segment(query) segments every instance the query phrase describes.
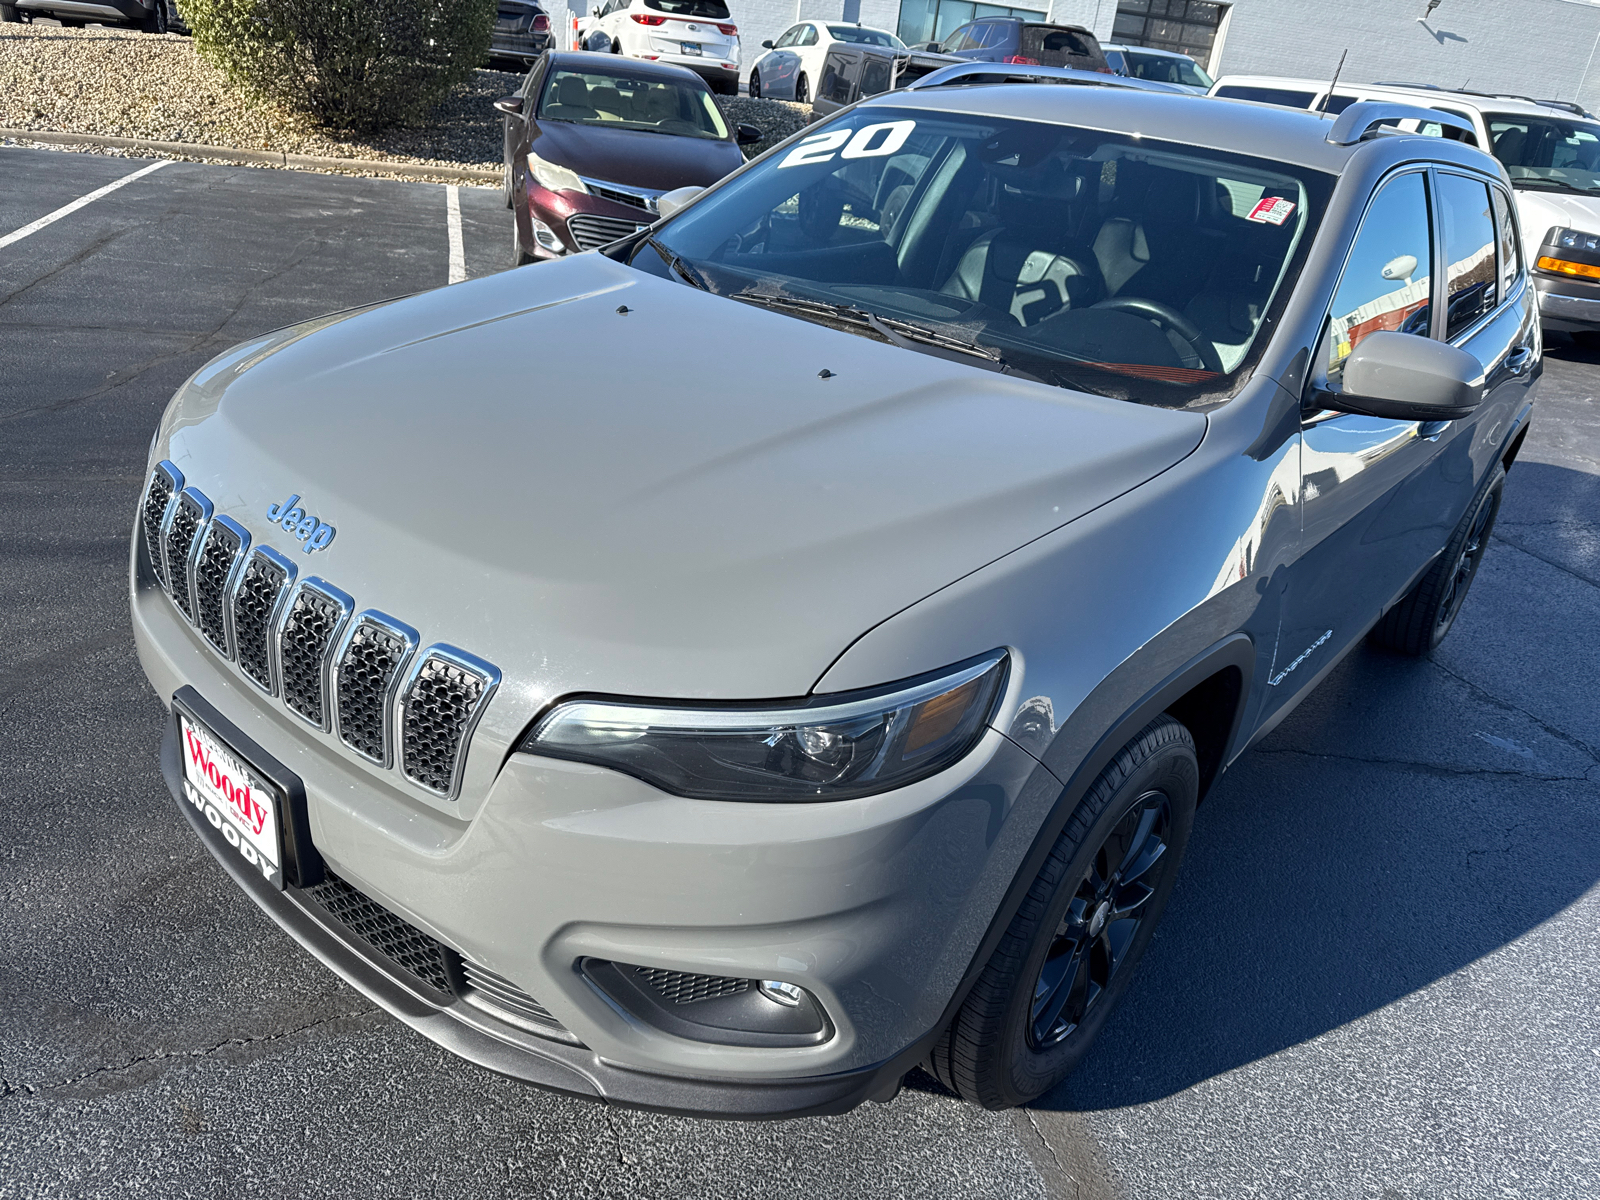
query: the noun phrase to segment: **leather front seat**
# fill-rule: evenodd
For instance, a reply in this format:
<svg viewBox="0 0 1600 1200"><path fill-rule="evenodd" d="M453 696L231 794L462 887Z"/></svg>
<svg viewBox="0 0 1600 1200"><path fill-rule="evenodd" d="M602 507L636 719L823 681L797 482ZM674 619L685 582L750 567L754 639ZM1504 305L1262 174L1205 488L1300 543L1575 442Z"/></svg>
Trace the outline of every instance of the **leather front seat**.
<svg viewBox="0 0 1600 1200"><path fill-rule="evenodd" d="M1011 315L1020 325L1029 326L1062 309L1090 305L1102 290L1092 270L1077 259L1039 246L1036 241L998 229L982 234L963 254L940 292L979 303Z"/></svg>

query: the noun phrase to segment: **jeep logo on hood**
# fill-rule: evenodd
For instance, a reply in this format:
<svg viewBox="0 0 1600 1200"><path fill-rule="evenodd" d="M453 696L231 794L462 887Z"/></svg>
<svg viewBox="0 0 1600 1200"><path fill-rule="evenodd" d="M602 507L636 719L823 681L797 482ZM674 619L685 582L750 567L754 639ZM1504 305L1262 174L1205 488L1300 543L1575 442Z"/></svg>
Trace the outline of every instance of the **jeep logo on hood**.
<svg viewBox="0 0 1600 1200"><path fill-rule="evenodd" d="M269 506L267 513L269 519L306 544L302 547L307 554L326 548L336 535L334 527L305 512L299 505L300 494L293 494L284 502Z"/></svg>

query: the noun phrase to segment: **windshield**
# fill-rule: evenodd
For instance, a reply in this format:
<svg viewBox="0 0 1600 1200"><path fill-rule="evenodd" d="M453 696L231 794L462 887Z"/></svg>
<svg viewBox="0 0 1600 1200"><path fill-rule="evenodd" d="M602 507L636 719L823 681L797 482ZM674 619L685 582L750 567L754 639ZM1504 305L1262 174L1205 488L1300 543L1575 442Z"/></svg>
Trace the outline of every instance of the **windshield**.
<svg viewBox="0 0 1600 1200"><path fill-rule="evenodd" d="M557 120L622 129L723 140L729 136L726 125L708 90L702 87L616 75L559 70L552 73L544 89L538 112L540 120Z"/></svg>
<svg viewBox="0 0 1600 1200"><path fill-rule="evenodd" d="M1286 294L1333 182L1326 174L1230 154L1057 124L870 106L848 112L784 151L767 157L666 225L630 259L642 269L805 319L960 361L1097 393L1172 407L1217 398L1242 382L1262 327Z"/></svg>
<svg viewBox="0 0 1600 1200"><path fill-rule="evenodd" d="M645 8L673 15L717 21L729 19L729 10L723 0L643 0Z"/></svg>
<svg viewBox="0 0 1600 1200"><path fill-rule="evenodd" d="M1146 54L1131 51L1126 54L1129 75L1145 80L1198 87L1209 89L1214 82L1211 77L1190 59L1186 57Z"/></svg>
<svg viewBox="0 0 1600 1200"><path fill-rule="evenodd" d="M1555 117L1485 114L1493 154L1503 163L1514 187L1526 190L1545 190L1581 194L1600 194L1600 125Z"/></svg>
<svg viewBox="0 0 1600 1200"><path fill-rule="evenodd" d="M848 43L878 46L901 50L905 49L905 45L898 37L885 31L849 26L830 26L827 31L835 40Z"/></svg>

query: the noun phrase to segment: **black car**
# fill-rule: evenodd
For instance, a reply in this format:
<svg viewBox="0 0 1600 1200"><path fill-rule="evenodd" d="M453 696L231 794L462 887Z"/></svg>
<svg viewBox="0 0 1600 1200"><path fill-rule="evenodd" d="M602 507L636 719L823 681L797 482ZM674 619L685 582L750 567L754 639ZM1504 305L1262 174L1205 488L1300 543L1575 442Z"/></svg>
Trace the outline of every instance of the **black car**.
<svg viewBox="0 0 1600 1200"><path fill-rule="evenodd" d="M101 24L133 24L147 32L162 34L170 31L187 31L188 27L178 12L175 0L0 0L0 22L32 21L35 16L56 19L63 27L76 28L91 22Z"/></svg>
<svg viewBox="0 0 1600 1200"><path fill-rule="evenodd" d="M966 60L1060 67L1111 73L1105 55L1095 35L1084 27L1030 22L1010 17L985 17L959 27L933 49Z"/></svg>
<svg viewBox="0 0 1600 1200"><path fill-rule="evenodd" d="M541 5L531 0L499 0L496 19L489 52L491 57L529 62L546 52L554 44L550 18Z"/></svg>
<svg viewBox="0 0 1600 1200"><path fill-rule="evenodd" d="M906 52L875 45L842 43L830 49L825 59L812 106L811 121L817 120L866 97L903 87L932 72L962 61L951 56L912 51Z"/></svg>

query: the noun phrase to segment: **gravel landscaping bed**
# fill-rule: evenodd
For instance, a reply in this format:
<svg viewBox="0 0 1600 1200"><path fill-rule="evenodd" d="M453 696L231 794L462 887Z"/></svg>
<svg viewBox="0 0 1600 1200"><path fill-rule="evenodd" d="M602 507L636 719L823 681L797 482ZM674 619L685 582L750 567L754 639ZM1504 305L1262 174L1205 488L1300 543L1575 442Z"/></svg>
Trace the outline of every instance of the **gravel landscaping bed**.
<svg viewBox="0 0 1600 1200"><path fill-rule="evenodd" d="M391 128L371 135L332 133L306 117L240 96L216 69L198 57L189 38L104 28L73 29L0 24L0 128L122 137L326 157L499 170L502 164L502 123L491 101L516 89L521 75L482 68L441 102L423 126ZM754 124L769 132L759 151L802 126L809 107L740 97L718 97L731 120ZM111 150L107 153L127 155L138 151Z"/></svg>

